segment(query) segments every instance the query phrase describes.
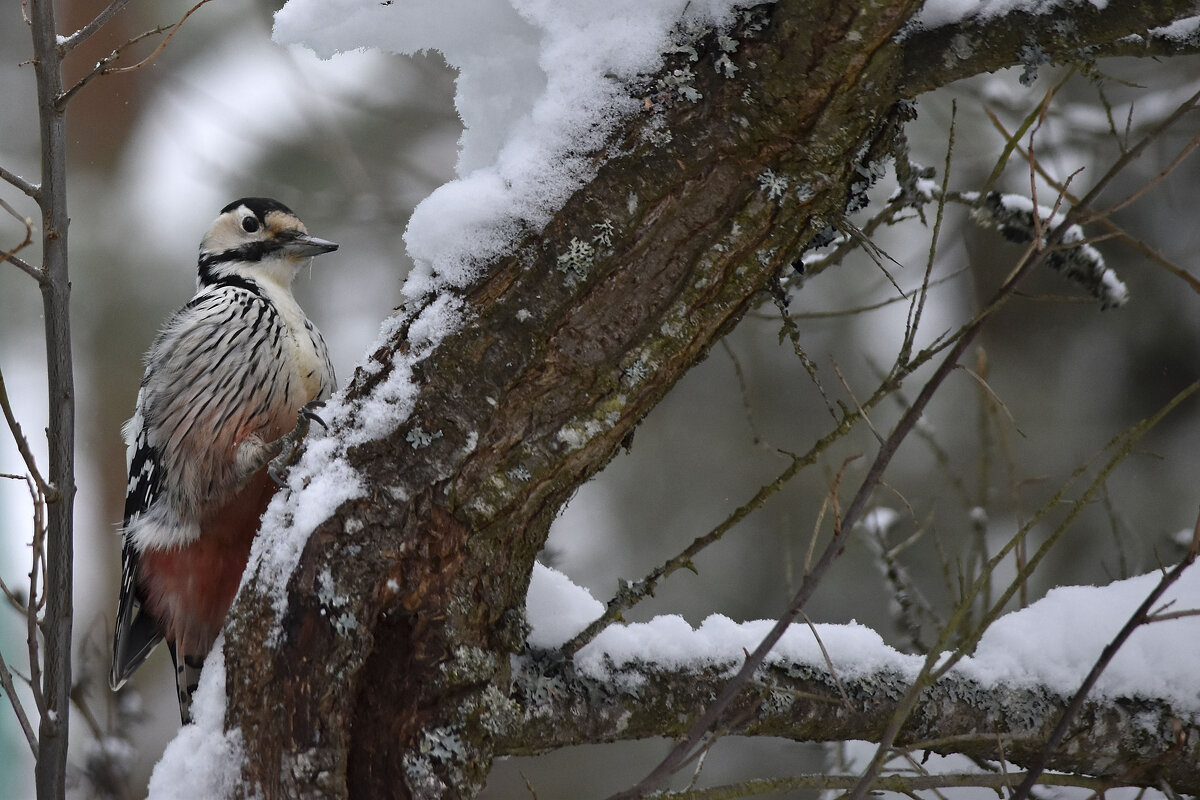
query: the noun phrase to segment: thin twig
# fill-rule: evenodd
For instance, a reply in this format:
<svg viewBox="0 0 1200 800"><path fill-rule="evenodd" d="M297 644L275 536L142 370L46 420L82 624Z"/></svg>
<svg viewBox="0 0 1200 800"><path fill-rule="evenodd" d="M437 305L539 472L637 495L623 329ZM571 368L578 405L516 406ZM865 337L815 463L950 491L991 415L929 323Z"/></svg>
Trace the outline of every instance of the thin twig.
<svg viewBox="0 0 1200 800"><path fill-rule="evenodd" d="M909 301L912 294L911 290L902 296L892 296L878 302L850 308L827 311L799 312L787 314L788 318L794 321L836 318L851 316L878 310L897 303ZM969 270L969 267L962 267L947 275L928 282L928 289L953 280ZM751 312L746 316L767 321L775 321L779 315ZM954 200L952 196L947 200ZM912 291L920 291L919 288Z"/></svg>
<svg viewBox="0 0 1200 800"><path fill-rule="evenodd" d="M720 341L720 345L731 362L739 388L745 417L752 436L752 440L755 445L763 444L764 439L755 423L749 395L748 387L740 360L730 345L728 337L723 337Z"/></svg>
<svg viewBox="0 0 1200 800"><path fill-rule="evenodd" d="M1001 613L1019 586L1023 586L1036 567L1047 555L1081 511L1090 505L1095 494L1111 472L1132 450L1135 443L1181 402L1200 388L1198 381L1178 394L1155 414L1114 438L1105 448L1117 450L1081 496L1074 501L1068 514L1026 563L1020 565L1016 576L975 627L949 655L944 653L945 646L963 623L976 599L987 585L994 570L1050 510L1061 506L1068 486L1087 468L1081 466L1069 480L987 563L968 591L964 592L955 610L936 641L930 648L922 668L899 703L879 741L879 747L851 796L860 791L870 791L870 781L879 774L886 757L904 722L915 707L922 692L950 670L966 653L973 649L982 634Z"/></svg>
<svg viewBox="0 0 1200 800"><path fill-rule="evenodd" d="M909 319L900 351L900 360L906 361L911 354L928 295L930 280L940 237L951 171L954 143L957 108L956 101L952 101L951 114L941 188L937 201L937 209L922 283L910 309Z"/></svg>
<svg viewBox="0 0 1200 800"><path fill-rule="evenodd" d="M191 7L173 27L164 39L151 54L138 63L125 67L118 67L111 70L107 74L118 74L133 71L145 66L157 58L163 51L186 20L196 11L212 0L201 0Z"/></svg>
<svg viewBox="0 0 1200 800"><path fill-rule="evenodd" d="M86 25L67 37L60 39L58 49L60 59L72 50L83 43L124 9L130 0L114 0Z"/></svg>
<svg viewBox="0 0 1200 800"><path fill-rule="evenodd" d="M1191 545L1186 555L1170 572L1166 573L1104 650L1072 698L1050 736L1034 758L1024 779L1009 800L1025 800L1045 769L1048 757L1057 750L1082 707L1086 697L1112 659L1136 629L1149 621L1150 611L1160 598L1182 575L1195 561L1200 551L1200 512L1198 514Z"/></svg>
<svg viewBox="0 0 1200 800"><path fill-rule="evenodd" d="M835 442L845 436L860 421L862 413L871 409L887 396L898 388L905 377L931 360L950 345L958 337L952 337L934 343L920 352L907 363L894 368L870 397L861 404L862 411L847 411L842 415L833 431L818 441L802 456L791 456L793 461L775 480L759 489L756 495L708 533L698 538L687 548L634 584L624 584L615 596L609 600L604 613L580 633L563 646L562 651L568 658L593 639L606 626L621 619L622 613L645 597L651 595L661 580L682 567L692 568L692 558L711 543L718 540L731 528L773 495L805 467L810 465ZM805 571L809 572L809 563L806 559Z"/></svg>
<svg viewBox="0 0 1200 800"><path fill-rule="evenodd" d="M848 712L853 713L854 708L840 679L830 656L814 624L808 616L802 613L801 617L808 626L819 647L827 669L841 697L843 705Z"/></svg>
<svg viewBox="0 0 1200 800"><path fill-rule="evenodd" d="M29 475L18 475L6 473L0 473L0 478L16 480L23 482L29 492L35 515L34 522L36 527L39 521L38 515L41 510L39 506L42 496L38 492L35 484ZM15 594L1 577L0 579L0 589L13 607L23 616L27 613L27 603Z"/></svg>
<svg viewBox="0 0 1200 800"><path fill-rule="evenodd" d="M110 55L100 60L92 70L81 78L69 89L60 95L58 102L60 108L83 87L99 76L125 73L142 68L155 60L163 51L185 21L196 11L212 0L200 0L173 25L163 25L133 37L112 51ZM164 32L169 31L163 40L150 55L135 64L124 67L110 66L126 48L144 39Z"/></svg>
<svg viewBox="0 0 1200 800"><path fill-rule="evenodd" d="M7 393L2 370L0 370L0 410L3 414L28 472L36 484L39 490L50 503L58 498L58 492L46 482L39 469L28 442L14 413Z"/></svg>
<svg viewBox="0 0 1200 800"><path fill-rule="evenodd" d="M8 698L28 744L35 761L38 757L38 744L35 732L25 709L16 692L12 677L12 673L0 652L0 687Z"/></svg>
<svg viewBox="0 0 1200 800"><path fill-rule="evenodd" d="M718 697L693 724L685 737L648 776L631 789L614 795L614 799L639 797L687 762L696 745L733 700L798 614L831 564L843 552L845 533L857 520L900 444L916 424L927 405L987 320L1010 298L1021 279L1044 262L1049 252L1082 215L1083 211L1152 140L1183 114L1181 108L1118 159L1083 198L1080 205L1066 213L1062 221L1046 235L1040 229L1014 269L980 313L955 336L947 354L932 377L925 384L913 405L897 424L878 454L819 561L805 577L793 599L770 632L746 659L736 675L727 683ZM899 730L900 722L894 719L874 759L850 794L851 800L858 800L870 789L882 765L882 755Z"/></svg>
<svg viewBox="0 0 1200 800"><path fill-rule="evenodd" d="M1200 293L1200 280L1194 277L1184 269L1173 263L1149 244L1134 236L1107 217L1100 217L1095 221L1109 230L1111 234L1118 237L1138 250L1149 259L1185 281L1195 292ZM1078 199L1038 164L1039 176L1074 204L1078 204ZM984 109L993 124L1002 135L1009 136L1002 123L990 110ZM1026 154L1018 147L1021 156Z"/></svg>
<svg viewBox="0 0 1200 800"><path fill-rule="evenodd" d="M31 543L32 562L29 574L29 590L25 605L26 632L30 674L29 682L40 717L45 717L46 708L41 676L41 664L38 634L38 612L43 600L39 598L38 587L39 577L45 587L44 563L45 559L44 546L46 529L44 515L44 498L36 486L32 486L33 504L33 535Z"/></svg>
<svg viewBox="0 0 1200 800"><path fill-rule="evenodd" d="M33 184L1 166L0 167L0 179L4 180L20 190L32 199L38 200L40 191L38 186Z"/></svg>
<svg viewBox="0 0 1200 800"><path fill-rule="evenodd" d="M915 425L934 394L954 368L962 354L986 321L1011 295L1017 281L1045 259L1045 251L1035 252L1032 247L1027 249L1022 265L998 291L992 301L961 332L934 374L925 385L913 405L897 424L880 450L819 560L804 577L798 590L771 630L747 658L735 676L726 683L718 697L693 724L685 736L647 777L630 789L613 796L611 800L628 800L642 796L685 763L693 749L742 689L808 601L822 578L844 549L846 531L853 527L899 446ZM877 768L859 784L863 792L877 772ZM1062 236L1062 227L1050 236Z"/></svg>
<svg viewBox="0 0 1200 800"><path fill-rule="evenodd" d="M740 521L762 506L765 501L780 490L805 467L814 463L819 455L836 438L840 437L840 427L831 438L823 439L804 456L792 456L792 463L771 482L761 487L754 496L707 533L697 538L685 549L649 573L641 580L632 584L624 584L615 596L609 601L603 614L562 647L563 654L570 657L594 638L608 625L621 619L621 614L645 597L653 595L660 581L681 568L693 568L693 559L702 550L719 539Z"/></svg>
<svg viewBox="0 0 1200 800"><path fill-rule="evenodd" d="M25 239L15 247L0 255L0 262L8 261L38 281L39 285L44 284L47 280L43 271L16 256L16 253L32 244L32 233L33 227L29 218L20 216L7 201L0 198L0 207L22 223L25 229Z"/></svg>
<svg viewBox="0 0 1200 800"><path fill-rule="evenodd" d="M1148 623L1154 623L1168 621L1176 619L1195 617L1200 616L1200 609L1189 609L1172 612L1155 613L1150 615L1147 620Z"/></svg>
<svg viewBox="0 0 1200 800"><path fill-rule="evenodd" d="M1143 195L1170 175L1179 165L1200 143L1200 134L1198 134L1187 143L1174 160L1156 175L1132 192L1125 198L1102 210L1093 212L1090 216L1084 218L1081 222L1088 222L1093 220L1110 216L1141 198Z"/></svg>
<svg viewBox="0 0 1200 800"><path fill-rule="evenodd" d="M1076 206L1066 213L1060 223L1044 236L1040 231L992 300L968 327L934 375L926 384L909 413L903 416L889 440L896 447L916 421L911 411L922 412L934 392L951 369L955 368L957 360L986 319L1011 296L1018 281L1043 262L1049 252L1063 237L1118 174L1130 163L1156 138L1187 111L1200 91L1188 103L1178 109L1128 151L1120 156ZM880 746L858 783L848 795L848 800L861 800L870 789L882 766L884 754L898 734L903 720L915 699L915 695L909 695L913 698L899 708L881 739ZM847 517L853 517L858 508L865 504L866 497L878 482L892 455L885 449L880 454L847 512ZM923 682L920 678L914 683L914 689L920 687ZM781 629L775 639L782 635ZM1032 158L1032 145L1029 149Z"/></svg>

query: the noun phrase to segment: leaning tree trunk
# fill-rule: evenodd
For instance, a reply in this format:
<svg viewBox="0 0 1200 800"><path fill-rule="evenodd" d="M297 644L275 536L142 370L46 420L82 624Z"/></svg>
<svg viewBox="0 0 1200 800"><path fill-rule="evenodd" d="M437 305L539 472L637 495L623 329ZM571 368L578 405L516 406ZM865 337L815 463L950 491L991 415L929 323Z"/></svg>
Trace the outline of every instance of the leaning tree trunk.
<svg viewBox="0 0 1200 800"><path fill-rule="evenodd" d="M413 368L418 397L409 420L383 438L348 449L347 460L369 483L365 497L345 503L311 534L286 588L287 611L277 620L268 579L256 574L238 597L226 635L227 728L241 728L247 795L257 786L268 796L473 796L483 784L505 727L520 715L510 698L510 655L523 647L525 595L534 559L558 510L577 487L602 467L667 392L867 187L873 164L902 149L901 129L915 92L1017 61L1018 45L1035 40L1063 60L1088 45L1117 48L1113 31L1170 19L1177 9L1070 9L1077 22L1070 41L1061 41L1063 26L1009 19L963 29L979 44L963 59L945 31L898 40L917 0L891 0L855 8L840 0L787 0L755 11L762 30L738 29L732 78L711 67L721 50L714 35L701 42L694 83L698 101L646 80L644 114L626 120L591 182L578 191L542 231L530 232L459 294L466 322ZM393 377L393 358L409 353L410 318L373 357L375 370L359 370L348 389L349 404L364 403Z"/></svg>

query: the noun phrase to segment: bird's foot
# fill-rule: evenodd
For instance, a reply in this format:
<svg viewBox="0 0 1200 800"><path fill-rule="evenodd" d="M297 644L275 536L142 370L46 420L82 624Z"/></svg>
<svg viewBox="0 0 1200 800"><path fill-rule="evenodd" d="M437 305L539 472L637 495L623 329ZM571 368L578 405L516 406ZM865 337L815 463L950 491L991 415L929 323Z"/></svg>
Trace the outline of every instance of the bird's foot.
<svg viewBox="0 0 1200 800"><path fill-rule="evenodd" d="M276 440L270 445L276 454L268 463L268 474L273 482L280 487L286 487L285 477L287 470L294 464L298 457L301 445L307 435L313 420L328 431L328 426L314 410L325 406L323 401L313 401L300 408L297 415L297 425L288 433Z"/></svg>

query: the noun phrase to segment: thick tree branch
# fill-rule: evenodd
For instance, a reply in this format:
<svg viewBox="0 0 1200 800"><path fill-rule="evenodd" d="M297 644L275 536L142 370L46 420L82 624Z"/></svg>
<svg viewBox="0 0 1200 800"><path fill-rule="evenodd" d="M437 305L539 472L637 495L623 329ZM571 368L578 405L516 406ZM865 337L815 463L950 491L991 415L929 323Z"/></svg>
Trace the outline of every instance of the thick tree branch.
<svg viewBox="0 0 1200 800"><path fill-rule="evenodd" d="M371 362L354 376L345 398L353 418L396 396L396 385L415 384L412 412L390 434L338 451L368 488L306 537L297 568L281 582L269 564L250 576L231 613L226 648L227 728L242 730L245 792L301 796L315 784L329 797L393 795L402 787L415 795L472 796L482 784L498 746L517 747L496 733L510 713L510 658L524 643L523 607L533 561L560 506L580 484L604 465L643 417L819 235L841 218L849 198L864 199L870 168L896 147L899 128L912 112L905 98L968 73L951 58L953 42L928 38L925 51L893 38L916 4L899 0L858 8L842 2L785 0L730 34L737 38L734 78L714 69L715 36L697 44L695 102L661 93L652 77L635 93L646 113L624 121L591 180L544 228L521 236L512 254L484 267L476 281L409 311ZM427 354L408 336L420 318L450 303L466 322ZM977 72L1021 60L1017 43L968 63ZM1113 41L1115 22L1085 28L1098 44ZM331 420L335 436L349 436L353 420ZM1086 42L1079 37L1061 57L1071 59ZM911 738L928 737L917 714ZM739 697L729 715L759 695ZM601 241L594 237L598 225L612 232ZM689 63L668 63L666 74Z"/></svg>
<svg viewBox="0 0 1200 800"><path fill-rule="evenodd" d="M1039 65L1054 63L1091 64L1097 58L1113 56L1167 56L1200 52L1200 37L1172 38L1154 30L1195 13L1196 7L1190 0L1165 0L1161 2L1106 3L1104 9L1090 3L1060 3L1045 15L1016 11L979 21L970 21L912 33L904 42L905 56L900 83L904 96L914 97L963 78L1024 63L1034 75Z"/></svg>
<svg viewBox="0 0 1200 800"><path fill-rule="evenodd" d="M497 741L496 754L533 755L576 744L680 736L722 688L735 664L714 665L704 670L670 670L638 662L611 668L603 679L587 675L553 653L523 654L513 675L513 701L520 712ZM718 729L728 733L817 742L856 740L879 741L909 683L892 671L839 678L850 706L825 666L774 661L761 669L723 716ZM1049 755L1047 769L1106 778L1123 785L1156 786L1165 781L1182 794L1200 792L1200 721L1193 711L1173 708L1168 701L1150 698L1101 698L1083 702L1069 746ZM1022 765L1035 761L1071 698L1041 686L986 686L952 673L925 690L896 740L896 748L961 754Z"/></svg>

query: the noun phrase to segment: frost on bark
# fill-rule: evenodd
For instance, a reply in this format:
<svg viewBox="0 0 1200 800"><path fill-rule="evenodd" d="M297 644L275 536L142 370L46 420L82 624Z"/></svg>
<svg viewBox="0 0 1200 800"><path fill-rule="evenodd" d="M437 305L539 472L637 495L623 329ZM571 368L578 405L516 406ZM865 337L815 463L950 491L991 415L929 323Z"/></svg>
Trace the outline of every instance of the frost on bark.
<svg viewBox="0 0 1200 800"><path fill-rule="evenodd" d="M700 56L685 92L649 77L637 93L647 111L625 122L595 175L540 232L530 232L460 294L470 320L417 366L418 400L410 420L386 437L351 449L348 458L369 482L366 497L346 503L311 535L287 587L288 607L279 625L261 580L252 580L237 601L226 636L227 726L242 731L244 792L278 796L474 796L497 754L539 751L573 741L609 740L613 732L573 729L580 685L550 670L565 692L539 726L558 734L538 742L526 726L531 695L512 683L510 656L525 646L524 601L532 565L558 509L581 483L605 465L650 409L840 215L863 195L873 168L900 148L913 96L966 75L1018 63L1032 51L1054 60L1090 58L1129 47L1116 39L1171 20L1181 2L1138 11L1081 4L1061 13L1075 28L1044 29L1013 18L897 39L918 2L792 2L757 9L733 35L739 47L726 54L712 35L696 43ZM351 404L390 377L390 356L407 351L405 324L374 358L383 368L354 376L348 392ZM923 708L933 729L968 709L952 697ZM881 723L863 710L843 735L869 739ZM703 705L692 676L666 677L667 687ZM670 734L678 720L648 718L637 735ZM776 718L760 732L786 736L789 722ZM1194 765L1197 731L1187 727L1184 736ZM738 70L714 68L723 54ZM671 61L661 76L688 65Z"/></svg>

